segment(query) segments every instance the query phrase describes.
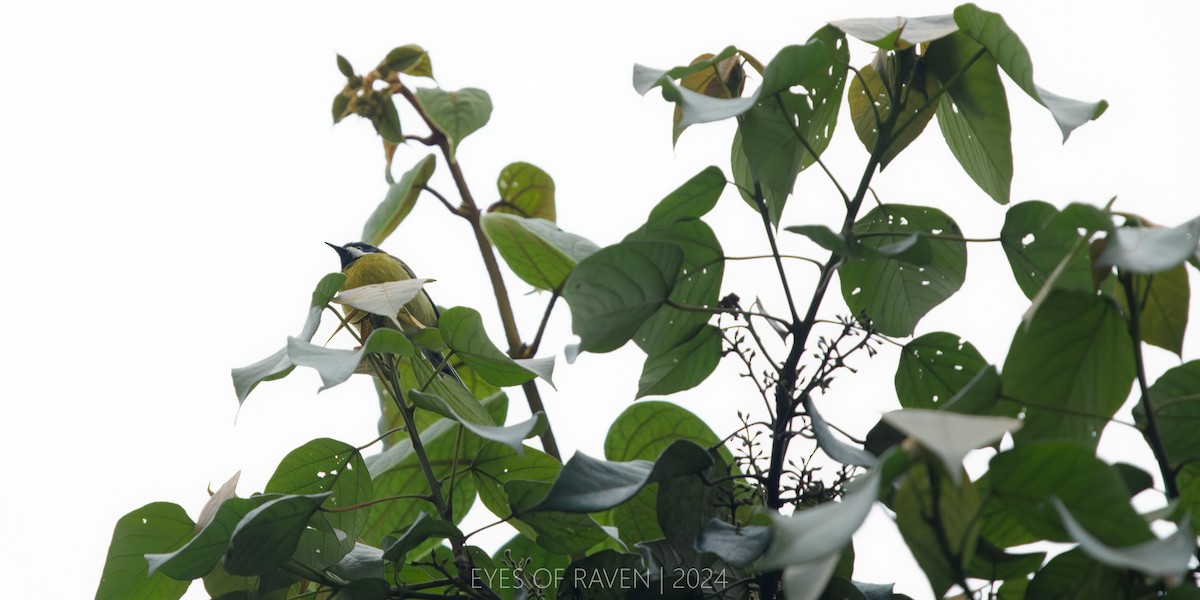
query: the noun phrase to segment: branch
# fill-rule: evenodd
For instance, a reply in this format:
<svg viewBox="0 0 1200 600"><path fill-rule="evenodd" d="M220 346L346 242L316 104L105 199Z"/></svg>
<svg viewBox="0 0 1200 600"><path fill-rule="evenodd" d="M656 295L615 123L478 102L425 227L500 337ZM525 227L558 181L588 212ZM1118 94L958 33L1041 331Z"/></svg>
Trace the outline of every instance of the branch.
<svg viewBox="0 0 1200 600"><path fill-rule="evenodd" d="M1155 407L1151 404L1142 351L1140 325L1141 307L1136 298L1132 275L1128 273L1119 273L1118 278L1124 289L1130 311L1128 328L1132 341L1138 383L1141 395L1141 401L1146 421L1145 429L1143 433L1152 450L1164 482L1168 498L1174 500L1180 496L1175 472L1171 467L1159 432Z"/></svg>

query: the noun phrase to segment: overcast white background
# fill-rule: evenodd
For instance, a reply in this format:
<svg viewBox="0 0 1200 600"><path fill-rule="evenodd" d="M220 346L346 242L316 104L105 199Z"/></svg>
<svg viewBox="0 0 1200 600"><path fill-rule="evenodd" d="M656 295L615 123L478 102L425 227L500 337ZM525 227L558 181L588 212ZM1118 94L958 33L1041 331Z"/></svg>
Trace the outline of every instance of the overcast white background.
<svg viewBox="0 0 1200 600"><path fill-rule="evenodd" d="M333 62L339 52L365 72L393 46L417 42L430 51L441 87L483 87L496 105L490 125L463 142L458 157L480 202L494 201L496 175L509 161L532 161L556 178L560 226L605 245L616 241L642 221L653 203L709 163L728 171L729 123L692 127L672 150L669 107L655 93L641 99L629 85L634 62L665 68L733 43L766 61L785 45L802 42L827 20L856 16L928 15L951 12L951 2L614 2L584 5L546 2L362 3L272 2L7 2L0 6L0 268L4 281L0 302L0 445L8 473L0 502L7 595L54 586L59 597L93 596L114 524L121 515L153 500L177 501L194 517L213 486L242 469L242 495L258 491L286 452L318 436L360 444L374 437L376 399L366 379L317 395L318 377L305 370L259 387L238 414L228 371L271 353L299 329L314 282L339 265L324 241L351 242L386 190L378 139L365 121L330 125L329 104L344 82ZM1061 95L1112 103L1106 116L1077 130L1065 147L1049 114L1010 86L1016 173L1012 198L1102 203L1117 194L1117 207L1171 225L1200 213L1195 187L1198 83L1191 45L1197 8L1189 2L990 2L983 7L1002 12L1031 50L1037 83ZM436 281L429 289L440 304L480 308L495 339L503 339L490 292L466 226L427 197L384 246ZM633 401L642 354L628 348L557 365L558 392L546 391L548 411L563 449L601 455L605 426ZM935 205L952 214L968 237L994 237L1005 213L962 174L933 123L873 184L884 201ZM949 329L975 343L989 360L1000 364L1025 304L998 247L972 245L966 286L919 325L918 333ZM891 381L897 353L889 348L818 401L827 418L861 435L895 404ZM900 582L898 590L923 599L930 591L881 512L857 543L860 580ZM708 383L670 399L702 415L723 435L733 428L735 411L762 405L730 360ZM764 252L759 220L731 191L711 216L730 256ZM782 223L833 222L841 200L817 169L801 176ZM784 308L763 264L730 264L723 291ZM856 182L866 157L845 112L826 159L845 182ZM1106 459L1150 463L1131 429L1116 426L1101 446ZM545 300L510 275L523 335L531 337ZM543 346L549 355L571 341L567 308L560 303ZM1151 349L1152 379L1179 359ZM424 156L424 147L399 150L397 172ZM805 297L813 270L796 262L793 279ZM454 192L443 163L432 183L445 193ZM509 419L526 418L523 396L515 391ZM784 233L785 249L820 254ZM845 312L835 288L824 315ZM870 61L866 44L853 43L857 64ZM479 541L494 548L506 537L500 533ZM1194 335L1184 356L1200 356ZM410 132L420 125L402 112ZM205 597L198 583L188 597Z"/></svg>

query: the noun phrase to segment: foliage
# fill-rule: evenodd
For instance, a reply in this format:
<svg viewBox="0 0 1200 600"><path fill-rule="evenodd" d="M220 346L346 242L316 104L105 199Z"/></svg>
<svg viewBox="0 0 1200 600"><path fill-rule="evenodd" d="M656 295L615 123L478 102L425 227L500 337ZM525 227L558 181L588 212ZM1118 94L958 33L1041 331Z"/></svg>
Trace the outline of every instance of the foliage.
<svg viewBox="0 0 1200 600"><path fill-rule="evenodd" d="M877 502L885 505L936 594L978 598L1195 596L1195 573L1187 570L1198 547L1187 518L1200 514L1200 444L1192 426L1200 400L1200 362L1187 362L1151 383L1142 364L1144 343L1181 353L1190 296L1186 262L1196 265L1200 219L1169 229L1107 207L1016 202L992 239L966 239L950 214L931 207L870 200L870 183L934 119L960 166L992 200L1009 204L1013 167L1009 111L1001 74L1050 111L1064 134L1104 113L1107 104L1066 99L1034 84L1030 54L1000 16L968 4L947 15L914 19L854 19L832 23L764 63L734 46L671 69L634 68L634 88L674 103L673 142L691 125L734 118L730 169L706 168L648 209L648 217L618 243L603 248L558 226L554 179L535 165L514 161L498 175L498 202L480 206L463 178L459 149L491 116L491 97L479 89L413 88L433 73L429 55L417 45L400 46L364 75L338 55L345 86L332 103L335 123L354 114L371 122L383 141L388 192L364 226L364 242L382 244L422 198L433 197L466 223L480 246L504 328L505 350L490 340L479 311L455 306L409 337L401 333L396 314L421 291L421 278L342 291L346 277L331 273L317 285L303 330L274 355L232 373L239 403L260 383L285 376L298 366L316 369L327 388L360 373L375 377L382 407L378 439L363 446L319 438L289 453L261 494L236 497L236 478L220 489L195 524L176 504L152 503L118 522L97 598L175 599L197 578L216 598L759 598L901 598L889 586L855 581L851 537ZM681 406L661 401L633 403L610 427L602 459L579 453L564 463L536 381L551 382L554 358L538 358L547 319L560 297L569 305L578 352L610 352L633 341L646 355L637 396L673 394L704 382L722 360L735 361L766 407L738 406L741 428L719 433ZM1001 243L1018 286L1032 300L1001 369L953 332L934 332L911 339L921 319L963 285L971 243ZM721 289L729 258L706 217L726 191L736 192L756 214L788 307L776 315ZM833 391L834 378L890 341L900 348L894 383L899 410L886 414L865 441L847 436L819 414L817 399ZM834 182L845 211L840 226L780 224L799 173L815 166ZM1096 443L1132 390L1138 427L1159 468L1155 474L1096 458ZM868 158L857 185L845 188L820 158L834 133L843 96ZM518 278L547 294L545 317L529 342L519 336L496 252ZM476 500L519 533L494 555L474 546L458 523ZM779 250L795 234L823 249L815 285L805 290L788 282L794 257ZM356 349L325 348L309 343L326 314L337 317ZM336 306L344 303L394 322L362 340ZM390 173L397 147L411 142L434 148L396 181ZM1138 515L1130 497L1159 483L1169 509ZM507 426L508 388L520 386L534 417ZM967 453L993 445L989 471L972 480L961 466ZM458 204L428 185L438 162L454 176ZM847 34L876 47L870 65L852 66ZM849 315L830 315L825 300L836 274ZM1040 540L1076 545L1056 556L1013 549ZM1175 532L1159 540L1149 525L1171 523ZM401 124L397 102L421 121Z"/></svg>

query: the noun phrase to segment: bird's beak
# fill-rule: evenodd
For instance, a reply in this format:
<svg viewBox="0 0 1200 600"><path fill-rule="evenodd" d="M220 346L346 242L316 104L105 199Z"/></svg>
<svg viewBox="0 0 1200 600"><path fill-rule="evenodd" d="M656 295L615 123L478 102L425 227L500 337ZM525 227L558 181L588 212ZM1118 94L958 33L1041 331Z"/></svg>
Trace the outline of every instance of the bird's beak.
<svg viewBox="0 0 1200 600"><path fill-rule="evenodd" d="M352 255L343 247L328 242L324 242L338 253L341 264L341 268L344 269L353 261Z"/></svg>

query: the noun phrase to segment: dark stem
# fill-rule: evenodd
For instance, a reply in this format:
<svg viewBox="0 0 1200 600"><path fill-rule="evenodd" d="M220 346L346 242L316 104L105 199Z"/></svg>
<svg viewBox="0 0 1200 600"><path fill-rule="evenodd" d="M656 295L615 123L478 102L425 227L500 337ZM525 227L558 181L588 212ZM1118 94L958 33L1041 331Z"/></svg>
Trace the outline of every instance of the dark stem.
<svg viewBox="0 0 1200 600"><path fill-rule="evenodd" d="M481 226L481 213L471 193L459 163L451 156L449 141L433 122L411 90L397 82L390 87L392 93L401 95L418 113L431 131L429 139L437 145L446 161L462 201L456 212L469 222L492 286L511 357L520 357L523 346L505 283L494 252ZM546 412L535 382L531 381L522 385L531 413ZM552 428L548 426L540 437L545 452L561 461L561 457Z"/></svg>
<svg viewBox="0 0 1200 600"><path fill-rule="evenodd" d="M1132 275L1128 273L1119 273L1118 278L1124 289L1130 311L1129 318L1129 330L1132 340L1137 379L1141 395L1141 401L1145 417L1145 427L1143 434L1151 448L1163 478L1168 498L1173 500L1179 497L1179 492L1175 472L1171 467L1161 439L1154 407L1151 402L1142 352L1140 324L1141 308L1137 299Z"/></svg>

